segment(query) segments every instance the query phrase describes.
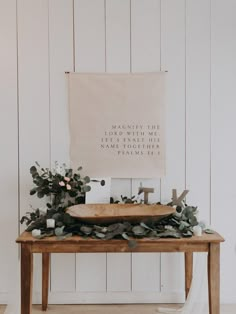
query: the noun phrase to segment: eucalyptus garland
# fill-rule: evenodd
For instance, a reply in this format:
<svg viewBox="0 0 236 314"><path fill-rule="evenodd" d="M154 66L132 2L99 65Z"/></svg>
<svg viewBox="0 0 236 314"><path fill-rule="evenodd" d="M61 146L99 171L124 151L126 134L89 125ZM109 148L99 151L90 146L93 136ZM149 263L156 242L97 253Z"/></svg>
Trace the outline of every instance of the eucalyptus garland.
<svg viewBox="0 0 236 314"><path fill-rule="evenodd" d="M26 223L27 226L26 231L30 232L36 230L40 230L39 234L34 237L39 239L50 236L56 236L60 240L64 239L70 236L78 235L84 238L92 238L105 240L114 239L126 239L130 248L134 248L137 244L136 239L144 238L171 238L192 237L194 226L200 225L197 218L197 207L189 206L182 201L177 207L172 201L166 205L176 207L175 213L156 221L151 220L134 224L124 221L120 218L116 223L99 225L86 224L70 216L66 211L67 207L77 204L85 204L85 194L90 191L91 187L89 186L90 178L87 176L84 177L80 175L81 167L75 172L70 168L56 164L56 168L52 171L47 168L43 168L37 163L29 169L33 180L34 186L30 191L30 195L35 195L39 198L47 197L46 210L43 211L38 208L28 213L21 218L21 223ZM139 196L126 197L121 195L121 201L111 198L109 203L143 203ZM52 218L55 222L55 227L51 228L47 228L47 220ZM200 224L202 228L207 233L212 233L213 231L206 228L205 224ZM106 181L102 180L98 182L103 186Z"/></svg>

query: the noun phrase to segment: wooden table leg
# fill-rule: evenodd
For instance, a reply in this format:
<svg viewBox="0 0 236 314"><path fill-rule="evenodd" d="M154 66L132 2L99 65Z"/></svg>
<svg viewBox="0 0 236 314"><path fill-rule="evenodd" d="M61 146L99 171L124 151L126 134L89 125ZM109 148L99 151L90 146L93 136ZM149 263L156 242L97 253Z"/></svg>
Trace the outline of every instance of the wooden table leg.
<svg viewBox="0 0 236 314"><path fill-rule="evenodd" d="M33 255L31 251L31 245L29 244L22 243L21 246L21 314L31 314L32 302L32 287L33 281L32 283L33 267Z"/></svg>
<svg viewBox="0 0 236 314"><path fill-rule="evenodd" d="M185 291L186 299L187 299L191 285L192 281L193 269L193 253L191 252L185 252Z"/></svg>
<svg viewBox="0 0 236 314"><path fill-rule="evenodd" d="M218 243L210 243L209 245L208 260L208 280L209 302L209 313L212 314L220 314L220 244Z"/></svg>
<svg viewBox="0 0 236 314"><path fill-rule="evenodd" d="M50 260L50 253L42 253L42 310L45 311L47 310L48 302L48 298L49 282L49 278Z"/></svg>

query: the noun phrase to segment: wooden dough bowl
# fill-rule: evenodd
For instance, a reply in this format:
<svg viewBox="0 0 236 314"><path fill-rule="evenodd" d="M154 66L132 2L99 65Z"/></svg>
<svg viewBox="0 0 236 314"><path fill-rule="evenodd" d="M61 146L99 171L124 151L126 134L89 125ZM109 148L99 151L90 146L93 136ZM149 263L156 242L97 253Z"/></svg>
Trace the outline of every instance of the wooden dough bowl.
<svg viewBox="0 0 236 314"><path fill-rule="evenodd" d="M164 217L174 213L175 211L174 207L163 205L157 205L135 204L78 204L80 205L75 205L68 208L67 211L71 216L83 222L94 224L105 224L118 222L127 221L131 223L135 223L153 221L157 221Z"/></svg>

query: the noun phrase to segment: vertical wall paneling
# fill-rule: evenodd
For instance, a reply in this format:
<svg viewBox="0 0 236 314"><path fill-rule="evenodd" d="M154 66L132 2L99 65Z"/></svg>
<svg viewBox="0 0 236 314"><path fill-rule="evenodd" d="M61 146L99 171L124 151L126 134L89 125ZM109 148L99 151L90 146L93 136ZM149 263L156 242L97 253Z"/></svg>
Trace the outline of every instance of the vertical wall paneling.
<svg viewBox="0 0 236 314"><path fill-rule="evenodd" d="M160 40L161 44L160 55L160 62L161 70L163 71L168 71L166 63L167 62L166 58L167 58L166 52L167 38L166 34L167 24L167 2L164 0L160 0L160 4L161 8L160 7L161 13L161 19L160 24L161 29Z"/></svg>
<svg viewBox="0 0 236 314"><path fill-rule="evenodd" d="M50 130L51 140L50 144L51 150L51 167L55 167L55 161L69 165L69 138L68 127L67 104L67 81L65 71L73 71L73 0L49 0L49 50L50 72ZM63 292L64 291L75 291L75 254L52 254L51 261L51 290ZM66 276L63 276L63 270L66 264Z"/></svg>
<svg viewBox="0 0 236 314"><path fill-rule="evenodd" d="M231 279L235 263L236 232L234 223L236 195L234 185L236 174L235 162L236 154L234 142L236 109L235 72L236 39L235 0L177 0L1 0L0 5L0 67L2 75L0 79L0 100L1 104L0 127L0 140L2 149L0 155L2 184L0 194L3 210L0 225L0 239L4 254L0 255L0 303L7 302L8 282L8 270L17 259L18 252L14 241L18 232L18 219L29 210L31 205L35 208L45 206L45 199L40 200L35 196L30 196L29 191L33 184L29 169L36 159L44 167L53 166L55 159L59 162L68 162L69 135L67 117L67 88L65 71L92 72L149 72L167 70L167 109L166 113L167 173L163 179L149 180L115 179L100 192L94 187L94 193L88 195L87 202L98 202L109 197L109 188L116 199L123 195L130 196L137 193L140 182L155 188L155 194L150 196L150 202L159 199L164 203L170 200L172 188L176 188L180 194L185 187L191 190L187 198L188 203L199 207L200 219L211 220L212 227L222 233L227 240L222 246L221 259L221 302L235 303L235 280ZM184 301L184 284L183 255L179 254L65 254L52 256L50 301L56 303L170 302ZM34 286L38 298L33 301L41 302L41 256L35 256ZM5 241L6 232L9 236Z"/></svg>
<svg viewBox="0 0 236 314"><path fill-rule="evenodd" d="M200 213L199 217L209 222L210 214L210 122L210 32L210 0L204 0L196 1L192 0L186 2L186 187L191 191L187 197L187 203L198 206Z"/></svg>
<svg viewBox="0 0 236 314"><path fill-rule="evenodd" d="M211 32L211 82L212 120L211 171L211 195L212 205L211 222L213 227L225 236L226 242L222 245L221 254L221 284L222 302L235 303L235 298L236 282L234 268L235 270L236 257L235 250L236 246L235 209L234 205L236 201L235 183L236 171L235 163L236 157L235 142L236 126L235 122L236 110L236 88L235 90L236 82L235 76L236 70L236 63L235 59L236 53L236 36L235 38L236 22L235 16L236 8L236 2L233 0L220 1L216 0L211 2L211 13L212 19Z"/></svg>
<svg viewBox="0 0 236 314"><path fill-rule="evenodd" d="M74 12L75 16L74 20L75 26L75 70L78 72L105 72L105 21L104 0L74 0L75 6Z"/></svg>
<svg viewBox="0 0 236 314"><path fill-rule="evenodd" d="M131 196L132 180L130 179L112 179L111 182L111 196L112 196L114 200L121 200L121 195L124 196Z"/></svg>
<svg viewBox="0 0 236 314"><path fill-rule="evenodd" d="M106 68L108 72L122 73L126 73L130 71L130 0L124 0L120 1L114 0L107 0L106 3Z"/></svg>
<svg viewBox="0 0 236 314"><path fill-rule="evenodd" d="M91 188L91 190L90 192L86 194L86 202L87 204L98 203L102 204L111 202L110 201L111 189L111 178L103 178L104 181L105 179L105 185L103 186L101 186L99 182L95 182L91 181L89 184Z"/></svg>
<svg viewBox="0 0 236 314"><path fill-rule="evenodd" d="M17 246L14 241L18 234L18 147L17 96L17 62L16 21L16 0L4 0L0 2L0 36L1 40L0 59L0 70L2 74L0 80L0 102L1 106L0 123L0 134L1 152L0 156L1 172L1 187L0 194L1 204L0 241L1 252L0 257L0 303L7 302L6 292L11 292L12 287L9 286L9 282L12 283L15 281L11 277L11 273L15 275L15 266L18 256Z"/></svg>
<svg viewBox="0 0 236 314"><path fill-rule="evenodd" d="M50 151L49 128L49 79L48 38L48 0L37 1L23 0L18 2L18 57L19 63L18 67L19 71L19 131L20 163L20 207L21 215L28 211L30 203L35 209L39 206L45 206L45 199L41 200L29 195L29 191L32 186L32 179L29 173L30 166L37 160L41 166L46 167L50 166ZM34 286L37 292L41 291L41 271L36 271L34 275ZM36 264L35 269L41 270L41 255L35 255L35 262Z"/></svg>
<svg viewBox="0 0 236 314"><path fill-rule="evenodd" d="M81 292L97 292L106 291L106 281L107 283L106 274L106 269L107 265L106 260L106 254L101 254L93 253L91 254L82 254L78 255L79 259L77 265L78 267L76 273L77 290ZM93 203L109 203L110 198L111 180L110 178L104 178L106 183L105 186L101 186L98 182L90 182L91 190L86 196L86 204ZM89 272L84 271L88 268ZM105 257L105 262L103 261Z"/></svg>
<svg viewBox="0 0 236 314"><path fill-rule="evenodd" d="M109 0L105 2L106 6L106 68L107 72L121 72L125 73L130 72L130 1L128 0L119 1L115 0ZM107 253L107 291L130 291L131 287L131 253ZM121 194L129 196L131 191L131 179L112 179L112 196L119 199Z"/></svg>
<svg viewBox="0 0 236 314"><path fill-rule="evenodd" d="M77 258L76 283L77 291L82 292L106 292L106 254L100 253L84 253L78 255Z"/></svg>
<svg viewBox="0 0 236 314"><path fill-rule="evenodd" d="M160 254L154 253L133 253L132 256L132 291L142 291L147 293L151 291L160 292ZM156 298L160 297L156 293Z"/></svg>
<svg viewBox="0 0 236 314"><path fill-rule="evenodd" d="M106 16L106 71L109 73L115 72L116 73L130 73L130 0L116 1L118 0L110 0L105 2ZM120 199L121 195L131 196L131 179L112 179L111 186L111 195L115 200Z"/></svg>
<svg viewBox="0 0 236 314"><path fill-rule="evenodd" d="M104 0L74 0L74 19L75 27L74 31L75 41L74 43L75 47L75 72L105 72L105 9ZM102 253L94 254L92 255L83 253L83 255L79 254L76 255L77 283L77 290L82 291L95 291L104 291L106 288L106 254ZM92 278L81 275L83 274L97 274L95 283Z"/></svg>
<svg viewBox="0 0 236 314"><path fill-rule="evenodd" d="M161 5L160 0L131 0L131 64L132 72L149 72L160 71L161 41ZM132 291L160 291L160 254L144 253L132 253ZM141 179L134 179L132 182L132 194L137 195L139 185L142 181L143 186L154 187L155 191L150 197L150 202L159 201L160 199L160 179L153 179L149 180Z"/></svg>
<svg viewBox="0 0 236 314"><path fill-rule="evenodd" d="M161 35L160 30L161 17L160 13L160 0L131 0L131 46L132 68L132 72L149 72L160 71L160 39Z"/></svg>
<svg viewBox="0 0 236 314"><path fill-rule="evenodd" d="M166 2L162 1L163 8L162 9L166 23L165 27L163 27L161 37L165 44L161 52L165 55L161 58L165 60L165 66L168 71L167 80L167 97L166 120L166 175L161 181L161 199L163 203L170 201L172 188L176 188L180 193L185 187L185 0L174 1L168 0ZM172 292L183 292L184 286L183 259L183 255L174 253L168 254L166 253L161 255L161 289L163 293Z"/></svg>

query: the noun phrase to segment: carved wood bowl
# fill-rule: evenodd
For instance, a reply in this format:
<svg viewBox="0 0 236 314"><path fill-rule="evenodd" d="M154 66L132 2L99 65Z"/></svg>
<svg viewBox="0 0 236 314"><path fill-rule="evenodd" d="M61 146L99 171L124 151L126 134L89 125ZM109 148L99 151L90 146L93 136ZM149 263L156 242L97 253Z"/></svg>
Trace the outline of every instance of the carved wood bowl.
<svg viewBox="0 0 236 314"><path fill-rule="evenodd" d="M80 205L75 205L68 208L67 211L71 216L83 222L94 224L106 224L118 222L127 221L131 223L135 223L153 221L157 221L164 217L174 213L175 211L174 207L163 205L157 205L135 204L78 204Z"/></svg>

